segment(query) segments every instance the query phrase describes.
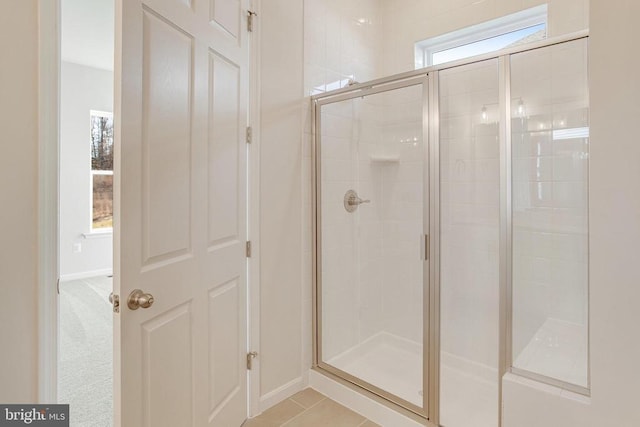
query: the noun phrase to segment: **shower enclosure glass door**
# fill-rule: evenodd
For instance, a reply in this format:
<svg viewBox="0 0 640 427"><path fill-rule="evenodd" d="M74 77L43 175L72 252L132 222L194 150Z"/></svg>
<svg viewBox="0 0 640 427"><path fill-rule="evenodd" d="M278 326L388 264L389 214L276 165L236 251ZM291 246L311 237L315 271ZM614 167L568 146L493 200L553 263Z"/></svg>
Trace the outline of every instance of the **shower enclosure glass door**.
<svg viewBox="0 0 640 427"><path fill-rule="evenodd" d="M428 213L426 127L426 77L415 79L319 101L317 112L316 166L317 286L319 335L317 344L319 366L419 414L425 414L425 323L428 313L425 296L428 283L428 267L426 245L428 230Z"/></svg>
<svg viewBox="0 0 640 427"><path fill-rule="evenodd" d="M313 97L314 110L315 255L314 259L316 347L314 365L444 427L495 427L501 425L502 381L506 373L589 396L588 311L588 232L589 115L586 36L577 36L533 46L515 47L500 53L391 77Z"/></svg>

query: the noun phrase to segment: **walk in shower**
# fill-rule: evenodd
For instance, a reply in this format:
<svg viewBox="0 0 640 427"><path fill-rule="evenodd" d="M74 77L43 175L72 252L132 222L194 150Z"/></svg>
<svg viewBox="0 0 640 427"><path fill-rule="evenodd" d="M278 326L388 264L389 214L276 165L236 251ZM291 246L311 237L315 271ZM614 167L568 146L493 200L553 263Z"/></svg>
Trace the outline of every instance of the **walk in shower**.
<svg viewBox="0 0 640 427"><path fill-rule="evenodd" d="M314 290L315 368L388 400L404 410L446 427L497 427L500 422L501 377L509 372L579 393L588 394L588 214L588 96L586 70L587 38L582 34L360 84L312 97L314 116Z"/></svg>

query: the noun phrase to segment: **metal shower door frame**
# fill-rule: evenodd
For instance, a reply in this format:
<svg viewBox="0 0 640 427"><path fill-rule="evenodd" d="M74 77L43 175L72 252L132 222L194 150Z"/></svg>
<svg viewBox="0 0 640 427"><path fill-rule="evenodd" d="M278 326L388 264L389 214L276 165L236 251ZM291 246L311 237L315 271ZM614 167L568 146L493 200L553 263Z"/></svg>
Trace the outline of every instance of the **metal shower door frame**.
<svg viewBox="0 0 640 427"><path fill-rule="evenodd" d="M437 288L432 284L437 275L439 260L439 246L435 223L439 210L439 205L434 198L434 194L438 195L437 180L438 158L430 153L437 148L437 125L432 125L434 118L437 124L437 111L430 110L430 104L437 99L437 71L429 73L425 72L404 78L399 76L378 80L366 86L359 85L351 90L318 95L311 98L312 106L312 180L313 267L313 368L338 380L351 387L358 387L374 397L381 398L389 402L406 415L421 420L437 420L438 396L438 365L439 339L437 331L439 316L435 302L439 301ZM412 86L422 86L422 128L424 177L423 196L423 229L429 236L428 260L423 262L423 379L424 401L423 408L418 406L322 361L322 278L322 241L321 237L322 217L320 210L321 204L321 156L322 136L320 132L322 121L321 111L323 106L405 88Z"/></svg>

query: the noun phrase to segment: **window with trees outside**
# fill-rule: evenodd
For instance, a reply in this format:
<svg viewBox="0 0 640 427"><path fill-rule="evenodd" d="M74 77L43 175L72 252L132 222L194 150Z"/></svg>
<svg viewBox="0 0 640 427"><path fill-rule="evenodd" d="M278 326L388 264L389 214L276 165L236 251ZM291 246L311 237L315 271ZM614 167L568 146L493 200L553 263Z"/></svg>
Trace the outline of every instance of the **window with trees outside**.
<svg viewBox="0 0 640 427"><path fill-rule="evenodd" d="M113 225L113 119L112 113L96 111L90 111L91 121L90 125L91 133L91 184L92 194L91 231L108 231L112 229Z"/></svg>

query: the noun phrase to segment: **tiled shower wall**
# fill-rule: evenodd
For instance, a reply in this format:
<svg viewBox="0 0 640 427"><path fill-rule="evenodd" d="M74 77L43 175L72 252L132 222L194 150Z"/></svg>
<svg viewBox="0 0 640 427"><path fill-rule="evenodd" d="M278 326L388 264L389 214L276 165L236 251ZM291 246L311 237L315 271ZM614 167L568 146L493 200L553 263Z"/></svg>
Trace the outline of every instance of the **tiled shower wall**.
<svg viewBox="0 0 640 427"><path fill-rule="evenodd" d="M412 86L381 94L382 106L380 120L382 128L382 137L377 149L368 156L371 172L378 175L382 186L382 258L380 263L383 267L382 278L382 311L379 315L386 321L383 330L393 335L405 338L421 346L423 338L423 263L421 259L420 236L423 232L424 186L425 147L422 132L422 86ZM397 162L379 162L376 156L397 158Z"/></svg>
<svg viewBox="0 0 640 427"><path fill-rule="evenodd" d="M312 240L311 143L311 110L309 96L312 90L353 76L354 80L365 81L375 78L379 58L377 50L382 36L380 29L380 13L382 0L359 0L346 2L338 0L304 0L304 91L302 100L304 113L303 158L303 182L302 190L303 202L302 210L303 216L303 244L304 264L302 280L304 292L303 302L304 360L307 367L311 366L312 332L312 296L311 292L312 274ZM349 323L339 326L344 337L336 337L337 341L333 353L353 342L359 331L349 329L349 325L357 325L356 319L348 318ZM335 202L342 204L342 198L347 189L342 186L335 186ZM329 172L348 176L356 170L353 166L342 163L343 171ZM355 288L349 298L344 301L354 307L356 303ZM338 116L352 115L354 106L338 112ZM342 128L343 138L351 134L351 129ZM349 158L344 157L342 161L348 162ZM355 309L354 315L359 315ZM342 267L334 266L337 270Z"/></svg>
<svg viewBox="0 0 640 427"><path fill-rule="evenodd" d="M499 318L499 199L500 195L498 126L499 120L499 100L497 59L441 71L440 76L440 142L441 212L441 348L443 364L450 364L454 358L457 366L464 368L481 368L489 373L494 372L497 382Z"/></svg>
<svg viewBox="0 0 640 427"><path fill-rule="evenodd" d="M309 189L311 185L311 119L309 103L307 97L312 89L353 76L357 81L364 81L411 69L414 61L414 42L541 4L540 0L500 0L483 2L471 1L452 2L447 0L425 2L413 0L363 0L344 2L336 0L305 0L304 69L305 84L304 97L304 117L303 200L303 248L305 263L302 280L305 291L303 319L303 329L306 335L304 360L310 365L311 331L311 196ZM588 28L589 0L548 0L549 20L548 35L552 37ZM360 316L368 321L360 324L374 325L375 309L368 306ZM393 174L393 166L385 165L383 175ZM359 331L365 337L377 329L367 330L368 326ZM365 292L369 296L375 299L375 292ZM493 356L487 353L483 357L489 361ZM469 348L469 344L461 342L460 346ZM377 279L370 282L373 287ZM409 169L402 167L402 173Z"/></svg>
<svg viewBox="0 0 640 427"><path fill-rule="evenodd" d="M512 121L513 159L513 350L515 366L587 387L588 249L588 200L589 112L587 82L587 42L581 40L512 56L512 102L515 116Z"/></svg>
<svg viewBox="0 0 640 427"><path fill-rule="evenodd" d="M382 332L408 339L420 346L422 339L423 284L419 242L423 227L423 194L422 85L322 106L322 180L322 215L323 355L325 361ZM371 200L351 214L343 206L344 193L350 189L356 190L362 198Z"/></svg>

